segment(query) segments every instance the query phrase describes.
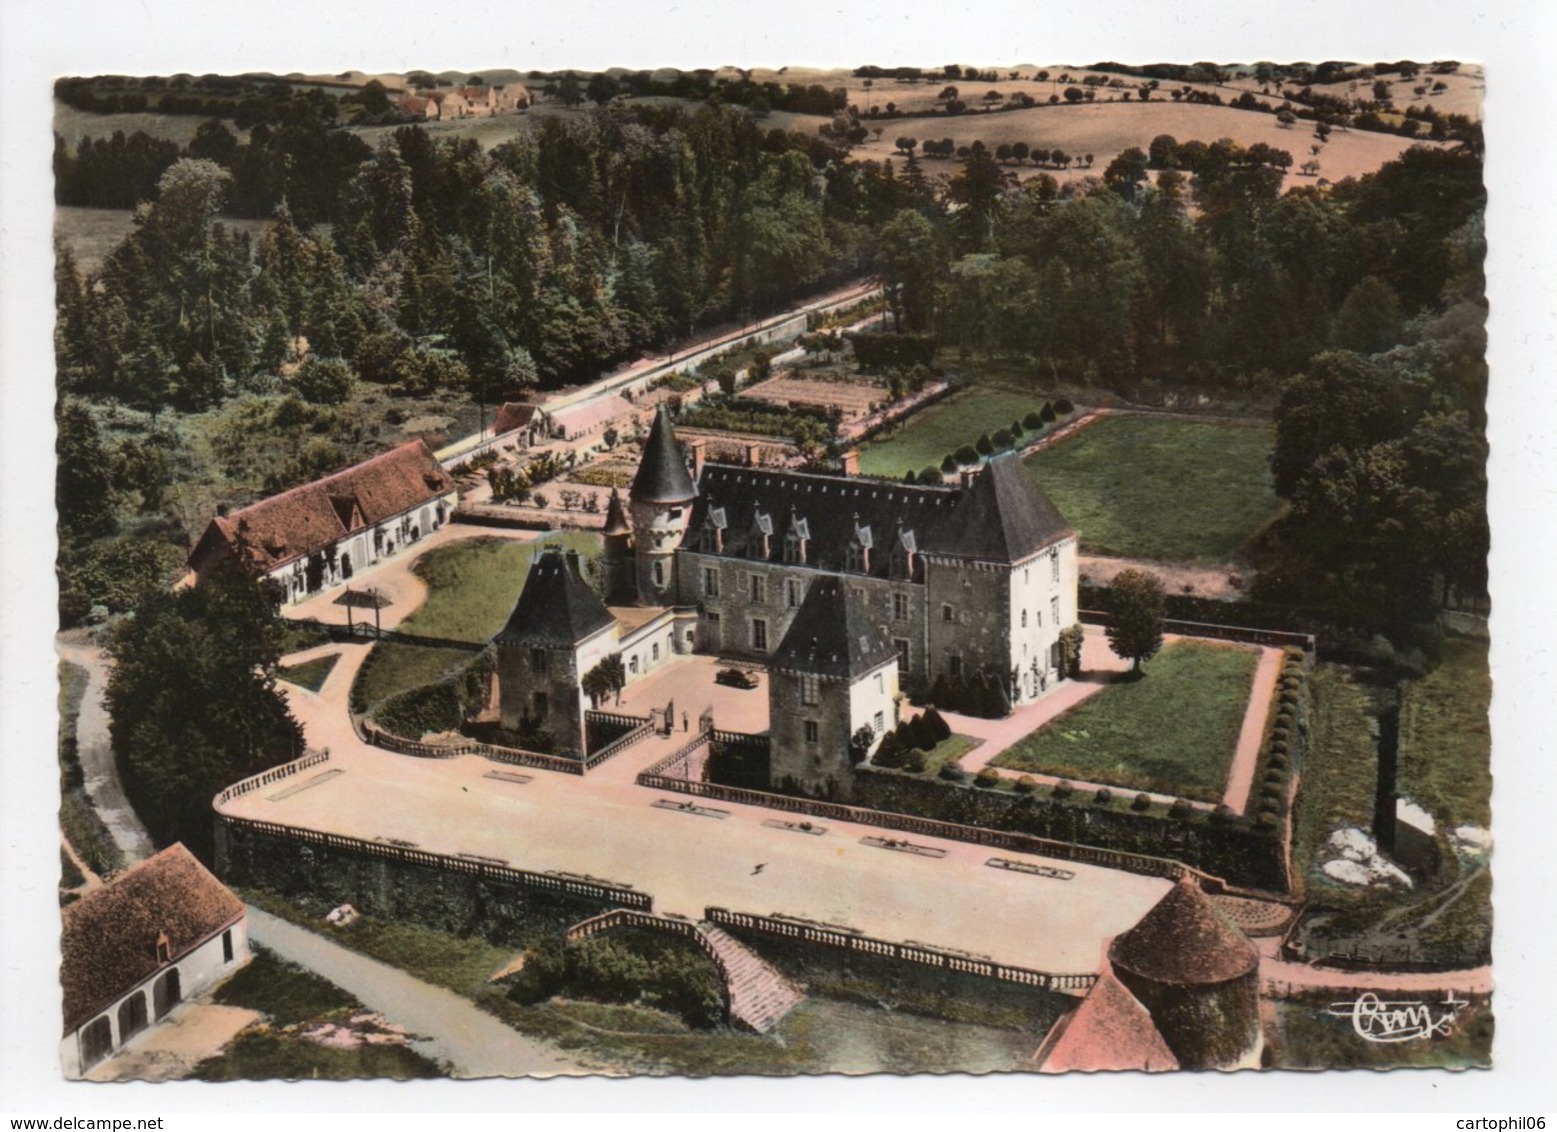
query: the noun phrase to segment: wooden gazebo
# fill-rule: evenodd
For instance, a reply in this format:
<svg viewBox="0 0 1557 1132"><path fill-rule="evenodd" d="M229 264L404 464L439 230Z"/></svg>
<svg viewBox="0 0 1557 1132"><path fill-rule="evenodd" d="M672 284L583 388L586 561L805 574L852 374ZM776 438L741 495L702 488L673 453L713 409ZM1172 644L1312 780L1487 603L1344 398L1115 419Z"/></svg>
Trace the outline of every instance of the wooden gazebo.
<svg viewBox="0 0 1557 1132"><path fill-rule="evenodd" d="M373 631L375 636L381 635L380 613L382 609L391 606L392 602L374 587L366 587L362 589L353 589L348 586L344 592L334 600L334 604L344 606L348 614L348 630L353 633L357 632L353 618L352 609L372 609L374 613ZM364 632L367 625L364 621Z"/></svg>

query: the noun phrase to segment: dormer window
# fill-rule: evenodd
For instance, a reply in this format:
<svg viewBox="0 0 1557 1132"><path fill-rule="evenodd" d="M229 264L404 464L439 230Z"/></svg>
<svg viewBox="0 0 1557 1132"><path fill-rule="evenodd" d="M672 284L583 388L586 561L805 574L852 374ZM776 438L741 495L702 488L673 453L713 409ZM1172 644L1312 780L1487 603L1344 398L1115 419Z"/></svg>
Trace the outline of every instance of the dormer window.
<svg viewBox="0 0 1557 1132"><path fill-rule="evenodd" d="M754 514L748 546L749 557L767 560L771 555L771 540L773 533L773 520L771 515L758 510Z"/></svg>
<svg viewBox="0 0 1557 1132"><path fill-rule="evenodd" d="M810 538L809 525L806 519L795 517L790 522L789 529L786 533L784 547L784 562L791 564L806 564L808 556L808 543Z"/></svg>
<svg viewBox="0 0 1557 1132"><path fill-rule="evenodd" d="M801 541L792 529L785 537L784 552L784 561L789 564L803 563L804 559L801 547Z"/></svg>
<svg viewBox="0 0 1557 1132"><path fill-rule="evenodd" d="M851 572L869 573L871 566L871 552L873 545L873 536L869 526L861 524L857 513L854 518L854 533L846 550L846 569Z"/></svg>
<svg viewBox="0 0 1557 1132"><path fill-rule="evenodd" d="M172 962L170 940L166 933L162 931L155 942L156 960L160 965Z"/></svg>

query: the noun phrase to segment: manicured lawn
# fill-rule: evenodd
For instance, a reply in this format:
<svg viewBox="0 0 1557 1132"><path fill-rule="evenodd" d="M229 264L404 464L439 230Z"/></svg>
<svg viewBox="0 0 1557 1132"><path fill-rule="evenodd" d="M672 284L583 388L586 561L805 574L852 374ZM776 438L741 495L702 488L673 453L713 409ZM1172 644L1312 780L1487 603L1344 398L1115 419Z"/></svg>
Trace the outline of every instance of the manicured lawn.
<svg viewBox="0 0 1557 1132"><path fill-rule="evenodd" d="M416 562L416 572L429 586L425 604L398 627L403 633L485 645L502 627L517 601L533 556L541 545L557 545L577 550L588 561L599 555L600 537L592 532L555 533L533 543L496 539L465 540L432 550ZM353 699L368 708L393 695L438 681L469 663L475 654L467 650L386 643L378 644L360 672Z"/></svg>
<svg viewBox="0 0 1557 1132"><path fill-rule="evenodd" d="M983 432L993 433L1025 417L1030 411L1041 410L1046 398L1040 394L1024 394L979 388L952 396L911 415L902 427L869 444L861 450L860 465L862 474L899 479L909 470L918 471L928 466L939 466L945 456L963 445L974 445Z"/></svg>
<svg viewBox="0 0 1557 1132"><path fill-rule="evenodd" d="M1171 561L1226 561L1277 512L1278 502L1271 489L1267 465L1271 437L1265 428L1139 415L1111 415L1027 460L1028 471L1077 530L1085 553Z"/></svg>
<svg viewBox="0 0 1557 1132"><path fill-rule="evenodd" d="M1491 686L1487 641L1453 637L1445 639L1440 666L1426 677L1407 685L1402 699L1400 753L1400 785L1403 790L1441 820L1456 825L1468 823L1489 827L1491 789L1489 710Z"/></svg>
<svg viewBox="0 0 1557 1132"><path fill-rule="evenodd" d="M945 764L957 762L970 751L979 745L979 740L963 735L953 734L926 752L925 775L936 775Z"/></svg>
<svg viewBox="0 0 1557 1132"><path fill-rule="evenodd" d="M311 660L291 667L282 666L278 671L279 678L298 687L317 693L339 659L339 655L335 654Z"/></svg>
<svg viewBox="0 0 1557 1132"><path fill-rule="evenodd" d="M993 760L993 765L1014 770L1044 773L1068 778L1213 802L1221 800L1259 657L1253 650L1230 646L1178 641L1167 643L1157 657L1145 664L1145 678L1116 683L1022 740Z"/></svg>

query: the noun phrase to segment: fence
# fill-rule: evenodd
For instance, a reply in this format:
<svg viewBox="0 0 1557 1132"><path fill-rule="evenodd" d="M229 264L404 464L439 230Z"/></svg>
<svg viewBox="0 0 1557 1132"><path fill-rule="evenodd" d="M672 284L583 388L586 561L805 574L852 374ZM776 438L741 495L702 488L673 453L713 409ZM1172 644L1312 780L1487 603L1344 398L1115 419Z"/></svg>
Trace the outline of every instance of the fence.
<svg viewBox="0 0 1557 1132"><path fill-rule="evenodd" d="M216 805L220 805L254 790L285 778L330 759L328 748L319 751L308 751L299 758L237 782L223 790L217 797Z"/></svg>
<svg viewBox="0 0 1557 1132"><path fill-rule="evenodd" d="M454 649L476 653L483 651L488 644L454 639L403 633L392 629L381 629L366 621L356 621L349 625L335 624L321 624L321 628L334 641L347 641L364 638L402 644L444 649Z"/></svg>
<svg viewBox="0 0 1557 1132"><path fill-rule="evenodd" d="M600 749L587 755L582 761L580 773L592 769L617 755L627 748L654 733L652 720L644 719L631 730L615 739Z"/></svg>
<svg viewBox="0 0 1557 1132"><path fill-rule="evenodd" d="M539 873L468 856L452 855L251 819L219 814L218 821L228 830L244 830L263 836L406 865L414 865L473 876L485 880L510 883L533 889L615 903L648 911L652 906L652 897L629 886L548 873Z"/></svg>
<svg viewBox="0 0 1557 1132"><path fill-rule="evenodd" d="M449 758L474 754L501 762L578 775L582 775L586 767L585 761L564 756L549 755L483 743L472 740L451 744L431 744L394 735L364 721L363 737L366 742L383 749L424 758Z"/></svg>
<svg viewBox="0 0 1557 1132"><path fill-rule="evenodd" d="M1315 635L1287 631L1171 619L1164 619L1162 624L1164 631L1185 636L1224 640L1276 648L1297 647L1311 655L1316 649ZM1077 617L1082 623L1103 626L1109 625L1110 613L1092 610L1081 610Z"/></svg>
<svg viewBox="0 0 1557 1132"><path fill-rule="evenodd" d="M473 459L506 443L516 440L525 429L511 429L511 430L482 439L483 433L474 434L436 451L435 456L446 470Z"/></svg>
<svg viewBox="0 0 1557 1132"><path fill-rule="evenodd" d="M617 908L581 922L566 930L566 939L570 942L581 940L620 927L641 927L668 932L692 941L713 962L719 977L719 983L728 1013L731 991L731 975L724 957L718 950L713 941L690 920L654 914L633 909Z"/></svg>
<svg viewBox="0 0 1557 1132"><path fill-rule="evenodd" d="M716 926L759 932L801 942L826 946L861 954L882 957L1005 982L1063 992L1085 992L1097 981L1094 973L1057 974L1004 964L919 944L896 943L826 927L772 917L735 912L720 907L707 907L705 918Z"/></svg>

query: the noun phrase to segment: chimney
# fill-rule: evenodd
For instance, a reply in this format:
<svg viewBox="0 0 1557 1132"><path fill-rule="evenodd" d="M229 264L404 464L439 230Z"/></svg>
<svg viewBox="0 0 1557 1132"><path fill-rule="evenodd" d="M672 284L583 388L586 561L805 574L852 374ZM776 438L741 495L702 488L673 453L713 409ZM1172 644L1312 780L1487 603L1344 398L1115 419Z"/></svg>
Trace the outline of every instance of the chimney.
<svg viewBox="0 0 1557 1132"><path fill-rule="evenodd" d="M962 468L960 471L960 486L965 491L971 488L975 480L981 471L981 467L976 466L971 468Z"/></svg>
<svg viewBox="0 0 1557 1132"><path fill-rule="evenodd" d="M565 558L569 569L576 578L582 579L580 559L579 552L575 549L569 548L565 553Z"/></svg>
<svg viewBox="0 0 1557 1132"><path fill-rule="evenodd" d="M218 503L216 507L216 516L225 518L228 514L229 510L229 505L224 502L222 503Z"/></svg>
<svg viewBox="0 0 1557 1132"><path fill-rule="evenodd" d="M842 466L842 474L846 476L857 476L859 472L859 449L850 449L842 454L841 458Z"/></svg>
<svg viewBox="0 0 1557 1132"><path fill-rule="evenodd" d="M749 443L746 447L746 461L749 466L755 468L761 466L761 459L762 445L754 443Z"/></svg>
<svg viewBox="0 0 1557 1132"><path fill-rule="evenodd" d="M690 452L692 462L691 473L694 484L700 481L706 458L706 439L698 438L689 441L686 446Z"/></svg>

